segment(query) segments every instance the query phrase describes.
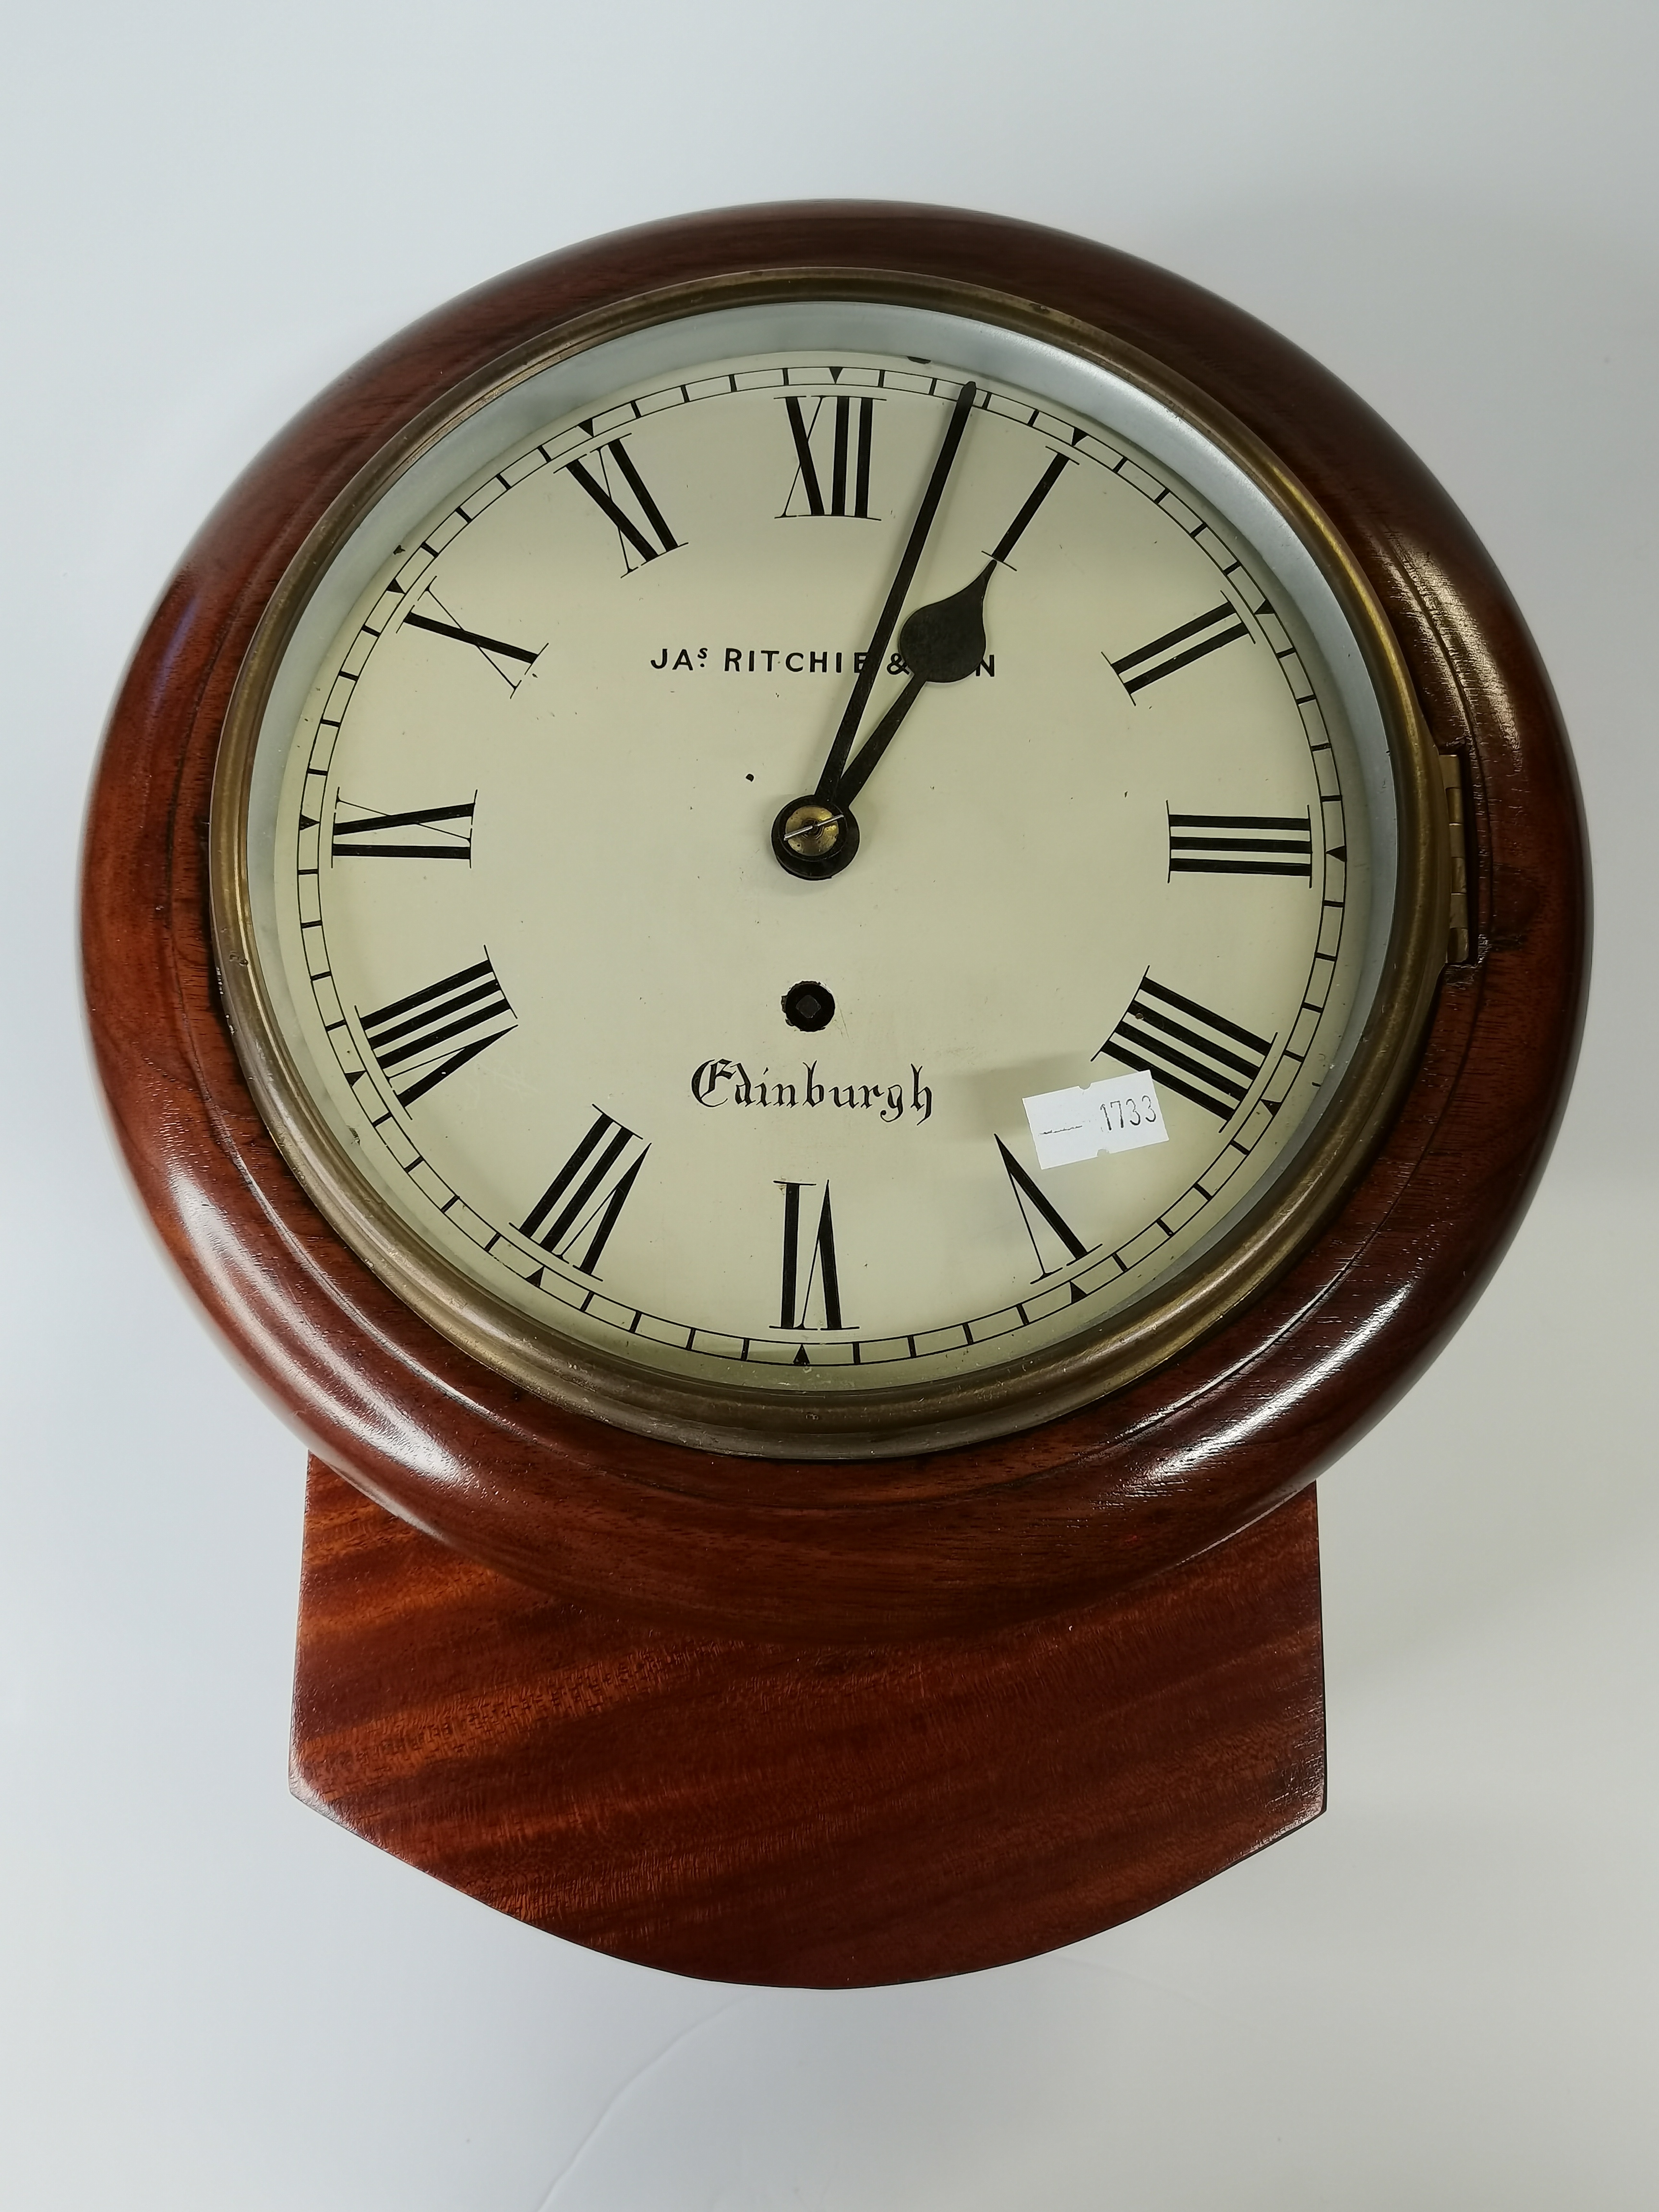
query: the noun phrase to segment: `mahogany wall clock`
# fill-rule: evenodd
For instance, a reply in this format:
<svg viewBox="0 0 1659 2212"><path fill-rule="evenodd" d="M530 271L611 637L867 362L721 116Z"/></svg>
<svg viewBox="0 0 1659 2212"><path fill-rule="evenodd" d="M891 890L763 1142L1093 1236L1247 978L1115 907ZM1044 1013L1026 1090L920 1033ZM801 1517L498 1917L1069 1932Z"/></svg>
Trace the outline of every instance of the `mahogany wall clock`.
<svg viewBox="0 0 1659 2212"><path fill-rule="evenodd" d="M1312 1816L1324 1786L1314 1475L1435 1348L1491 1267L1542 1162L1571 1063L1583 980L1585 878L1571 769L1547 684L1505 590L1443 494L1358 400L1290 345L1194 287L1109 250L1012 222L933 210L815 204L740 210L630 231L514 271L415 325L325 393L257 462L204 528L143 640L116 709L93 801L85 885L88 991L104 1081L144 1198L196 1292L313 1449L295 1705L295 1787L370 1838L525 1919L635 1960L732 1979L846 1983L964 1970L1073 1939L1160 1900Z"/></svg>

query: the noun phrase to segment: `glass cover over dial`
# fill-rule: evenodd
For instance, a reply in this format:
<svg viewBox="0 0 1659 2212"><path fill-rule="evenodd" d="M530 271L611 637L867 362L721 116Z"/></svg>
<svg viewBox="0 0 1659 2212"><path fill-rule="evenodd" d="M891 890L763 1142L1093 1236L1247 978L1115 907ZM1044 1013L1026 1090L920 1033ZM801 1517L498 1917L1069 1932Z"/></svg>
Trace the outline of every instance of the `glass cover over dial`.
<svg viewBox="0 0 1659 2212"><path fill-rule="evenodd" d="M1350 611L1268 489L1180 410L1111 371L991 325L888 305L830 301L724 310L615 339L514 382L400 469L333 547L273 664L246 781L245 854L251 943L278 1058L318 1133L294 1149L331 1210L401 1287L431 1261L428 1318L486 1314L503 1364L539 1342L582 1371L819 1406L1005 1371L1091 1338L1224 1239L1316 1127L1377 994L1395 891L1395 810L1385 722Z"/></svg>

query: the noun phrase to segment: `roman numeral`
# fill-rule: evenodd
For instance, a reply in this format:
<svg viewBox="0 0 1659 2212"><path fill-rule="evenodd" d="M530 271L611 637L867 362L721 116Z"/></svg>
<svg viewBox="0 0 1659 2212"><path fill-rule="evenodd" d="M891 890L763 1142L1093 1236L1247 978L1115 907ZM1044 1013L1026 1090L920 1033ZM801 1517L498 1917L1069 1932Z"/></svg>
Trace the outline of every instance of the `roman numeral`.
<svg viewBox="0 0 1659 2212"><path fill-rule="evenodd" d="M1007 564L1009 556L1055 484L1072 462L1070 456L1055 453L1035 488L1016 515L989 557L999 563Z"/></svg>
<svg viewBox="0 0 1659 2212"><path fill-rule="evenodd" d="M1011 1189L1032 1247L1039 1273L1032 1280L1040 1282L1073 1261L1083 1259L1093 1247L1087 1246L1042 1191L999 1135L995 1139ZM1046 1263L1039 1229L1042 1230L1044 1241L1053 1239L1061 1247L1067 1257Z"/></svg>
<svg viewBox="0 0 1659 2212"><path fill-rule="evenodd" d="M869 518L869 492L874 403L871 398L842 394L816 398L806 404L793 394L785 402L798 465L782 512L784 518L805 514ZM827 456L829 470L828 502L819 465Z"/></svg>
<svg viewBox="0 0 1659 2212"><path fill-rule="evenodd" d="M400 1105L408 1108L516 1026L516 1018L487 956L483 960L359 1018L365 1041Z"/></svg>
<svg viewBox="0 0 1659 2212"><path fill-rule="evenodd" d="M1153 981L1145 976L1126 1013L1093 1058L1109 1055L1131 1069L1152 1073L1158 1082L1226 1122L1238 1109L1260 1072L1273 1042Z"/></svg>
<svg viewBox="0 0 1659 2212"><path fill-rule="evenodd" d="M404 626L475 648L495 673L506 682L510 691L515 690L543 648L532 649L470 629L459 623L428 586L419 595L415 607L404 617Z"/></svg>
<svg viewBox="0 0 1659 2212"><path fill-rule="evenodd" d="M1312 883L1312 837L1310 817L1236 816L1181 813L1169 810L1169 872L1298 878Z"/></svg>
<svg viewBox="0 0 1659 2212"><path fill-rule="evenodd" d="M650 1146L597 1108L593 1122L519 1229L548 1251L584 1273L597 1277L598 1264L641 1169ZM641 1147L619 1176L616 1170L634 1146ZM574 1248L586 1240L580 1258L572 1257Z"/></svg>
<svg viewBox="0 0 1659 2212"><path fill-rule="evenodd" d="M341 797L337 799L331 847L331 859L382 857L470 860L474 802L421 808L390 814L375 814ZM422 839L400 834L420 830L432 833ZM352 817L343 821L340 810L349 809Z"/></svg>
<svg viewBox="0 0 1659 2212"><path fill-rule="evenodd" d="M566 471L616 527L627 574L662 555L678 549L677 540L630 457L624 441L619 438L596 450L587 462L572 461ZM621 502L624 494L630 495L637 514L630 514Z"/></svg>
<svg viewBox="0 0 1659 2212"><path fill-rule="evenodd" d="M840 1298L830 1186L825 1183L815 1232L806 1253L802 1252L803 1221L802 1191L817 1186L787 1182L780 1183L784 1200L780 1328L794 1331L814 1326L806 1320L815 1286L820 1297L823 1329L838 1330L844 1327ZM804 1347L796 1364L807 1364Z"/></svg>
<svg viewBox="0 0 1659 2212"><path fill-rule="evenodd" d="M1224 600L1217 606L1109 664L1131 696L1231 643L1251 635L1231 601Z"/></svg>

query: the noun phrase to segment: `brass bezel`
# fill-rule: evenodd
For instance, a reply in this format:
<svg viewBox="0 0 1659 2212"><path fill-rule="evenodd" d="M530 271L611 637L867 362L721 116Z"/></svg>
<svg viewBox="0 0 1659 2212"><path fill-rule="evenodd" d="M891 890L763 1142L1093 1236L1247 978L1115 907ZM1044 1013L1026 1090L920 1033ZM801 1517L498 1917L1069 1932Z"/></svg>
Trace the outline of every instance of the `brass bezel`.
<svg viewBox="0 0 1659 2212"><path fill-rule="evenodd" d="M1389 1129L1413 1070L1446 955L1449 876L1441 770L1397 644L1372 587L1322 510L1274 454L1226 409L1134 347L1058 311L992 290L919 274L805 268L736 273L637 295L566 322L479 369L409 423L354 477L310 532L271 595L244 660L224 719L209 823L212 926L223 998L239 1060L268 1129L303 1188L344 1243L409 1306L465 1352L537 1395L582 1414L686 1447L761 1457L859 1462L935 1451L1023 1430L1093 1402L1167 1363L1257 1297L1308 1246L1351 1191ZM536 1325L424 1244L346 1157L307 1089L278 1026L256 955L247 870L247 823L255 747L270 687L297 622L337 551L401 473L463 420L501 393L561 360L644 327L744 304L836 298L925 307L1000 325L1070 351L1126 379L1183 416L1232 459L1279 509L1321 568L1359 639L1387 730L1398 815L1398 871L1392 928L1371 1012L1334 1097L1305 1142L1217 1243L1071 1342L977 1375L805 1401L785 1388L732 1390L641 1368Z"/></svg>

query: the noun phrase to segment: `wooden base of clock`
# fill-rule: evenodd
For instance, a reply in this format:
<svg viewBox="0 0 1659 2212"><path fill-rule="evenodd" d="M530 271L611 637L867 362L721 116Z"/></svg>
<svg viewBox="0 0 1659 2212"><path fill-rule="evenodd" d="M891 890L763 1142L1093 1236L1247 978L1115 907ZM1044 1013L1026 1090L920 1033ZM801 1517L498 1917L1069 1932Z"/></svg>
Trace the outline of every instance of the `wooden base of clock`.
<svg viewBox="0 0 1659 2212"><path fill-rule="evenodd" d="M1169 1899L1317 1815L1324 1794L1323 1689L1316 1517L1312 1488L1220 1546L1104 1603L1016 1628L884 1646L744 1643L644 1626L548 1597L465 1558L391 1516L313 1459L310 1464L295 1697L293 1783L297 1795L375 1844L503 1911L572 1941L663 1970L743 1983L841 1987L927 1978L988 1967L1079 1940Z"/></svg>

